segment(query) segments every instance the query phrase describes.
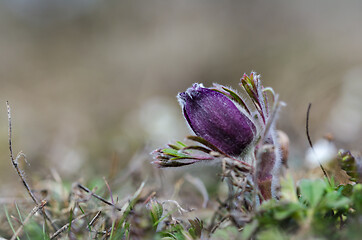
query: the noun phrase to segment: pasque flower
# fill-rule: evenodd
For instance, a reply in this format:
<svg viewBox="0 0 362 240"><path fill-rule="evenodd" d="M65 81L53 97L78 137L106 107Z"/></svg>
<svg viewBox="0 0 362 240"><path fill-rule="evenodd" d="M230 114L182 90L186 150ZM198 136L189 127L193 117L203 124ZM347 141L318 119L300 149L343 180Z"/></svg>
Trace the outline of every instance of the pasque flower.
<svg viewBox="0 0 362 240"><path fill-rule="evenodd" d="M222 93L215 90L206 88L201 84L196 83L186 91L178 94L178 98L182 108L184 116L193 132L211 143L217 147L223 152L232 156L238 156L243 152L246 147L252 143L256 134L256 128L250 118L240 110L241 106L239 106L225 95Z"/></svg>
<svg viewBox="0 0 362 240"><path fill-rule="evenodd" d="M178 167L199 162L227 159L240 163L239 168L246 178L248 173L252 180L259 190L265 200L277 195L273 191L277 186L277 181L282 157L278 140L278 134L275 128L276 114L281 104L277 101L277 96L271 88L264 88L261 83L260 76L253 72L249 75L244 75L240 83L241 88L239 93L230 88L216 84L209 88L205 88L202 84L196 83L185 91L178 94L178 99L182 108L183 114L189 126L196 136L187 137L198 144L189 146L183 143L171 144L167 148L154 150L154 164L159 167Z"/></svg>

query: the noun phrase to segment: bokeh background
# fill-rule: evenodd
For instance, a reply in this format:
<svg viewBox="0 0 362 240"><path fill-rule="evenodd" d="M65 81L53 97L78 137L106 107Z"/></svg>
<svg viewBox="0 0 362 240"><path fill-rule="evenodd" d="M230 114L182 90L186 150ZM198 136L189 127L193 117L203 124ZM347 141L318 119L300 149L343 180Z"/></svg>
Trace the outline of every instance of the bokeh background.
<svg viewBox="0 0 362 240"><path fill-rule="evenodd" d="M308 103L313 103L310 121L311 139L317 140L327 133L333 134L338 147L361 150L362 114L362 2L330 0L318 1L307 0L301 1L276 0L272 1L163 0L145 1L55 0L4 0L0 5L0 196L13 196L18 189L23 190L9 160L8 154L7 119L5 100L9 101L12 107L14 152L24 151L31 165L25 168L30 179L48 178L53 168L65 179L75 180L100 175L107 175L110 170L120 171L128 165L130 159L143 154L143 169L152 168L149 162L153 159L145 154L171 140L183 139L189 133L175 96L195 82L201 82L208 86L215 82L237 88L239 79L244 72L256 71L262 75L264 85L273 87L287 104L280 115L278 126L290 136L290 165L295 168L302 167L307 146L305 131L305 120Z"/></svg>

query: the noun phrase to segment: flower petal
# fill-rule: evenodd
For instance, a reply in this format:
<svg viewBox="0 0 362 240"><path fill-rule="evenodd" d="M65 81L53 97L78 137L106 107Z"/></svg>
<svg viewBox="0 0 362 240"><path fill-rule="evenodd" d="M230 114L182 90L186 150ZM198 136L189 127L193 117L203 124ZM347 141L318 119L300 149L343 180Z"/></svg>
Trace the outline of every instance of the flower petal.
<svg viewBox="0 0 362 240"><path fill-rule="evenodd" d="M249 144L253 141L256 130L255 126L247 116L241 112L235 103L222 93L204 87L200 84L195 84L185 92L179 93L178 98L182 106L184 115L189 125L196 135L201 137L213 144L227 154L234 156L240 155Z"/></svg>

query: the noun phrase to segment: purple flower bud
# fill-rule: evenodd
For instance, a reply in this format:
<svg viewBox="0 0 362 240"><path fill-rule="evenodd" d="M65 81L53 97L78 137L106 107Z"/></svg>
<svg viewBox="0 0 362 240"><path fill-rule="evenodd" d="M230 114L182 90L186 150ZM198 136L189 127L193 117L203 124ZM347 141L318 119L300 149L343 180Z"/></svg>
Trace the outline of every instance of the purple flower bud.
<svg viewBox="0 0 362 240"><path fill-rule="evenodd" d="M228 97L220 92L206 88L201 85L196 83L185 92L179 93L178 98L183 109L183 114L194 133L208 141L217 147L223 152L232 156L239 156L243 151L254 139L256 132L256 128L252 121L240 110L241 106L239 106Z"/></svg>

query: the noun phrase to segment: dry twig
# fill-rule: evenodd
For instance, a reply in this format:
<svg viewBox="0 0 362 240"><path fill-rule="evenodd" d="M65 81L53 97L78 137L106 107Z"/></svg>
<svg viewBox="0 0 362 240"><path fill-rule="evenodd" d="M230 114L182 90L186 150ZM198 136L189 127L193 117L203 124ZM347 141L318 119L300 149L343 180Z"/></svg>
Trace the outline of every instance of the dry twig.
<svg viewBox="0 0 362 240"><path fill-rule="evenodd" d="M313 146L310 136L309 131L309 122L310 110L312 105L313 104L309 103L306 116L306 133L308 142L315 155L317 156L315 152ZM320 167L324 175L327 179L330 185L331 183L329 177L326 171L321 163L317 157L316 160L317 158Z"/></svg>
<svg viewBox="0 0 362 240"><path fill-rule="evenodd" d="M85 214L80 215L72 220L71 222L66 224L56 231L50 238L51 240L57 238L58 236L59 235L68 228L69 228L69 224L70 225L76 221L88 216L89 215L92 213L90 212Z"/></svg>
<svg viewBox="0 0 362 240"><path fill-rule="evenodd" d="M92 194L90 195L101 201L110 206L112 206L116 209L120 211L123 209L117 206L111 202L110 202L98 195L92 192L91 190L79 183L77 184L78 188L79 188L86 192Z"/></svg>
<svg viewBox="0 0 362 240"><path fill-rule="evenodd" d="M17 172L20 178L28 193L36 205L36 206L40 206L41 204L37 198L35 196L31 190L29 185L26 180L24 174L19 167L18 162L21 157L25 157L25 155L21 152L19 153L15 159L14 159L13 155L12 144L12 133L11 114L11 110L8 101L6 103L7 108L8 120L8 141L10 154L10 158L13 166ZM41 208L41 212L44 217L49 221L52 227L56 232L57 228L57 227L53 222L47 213L43 208Z"/></svg>

